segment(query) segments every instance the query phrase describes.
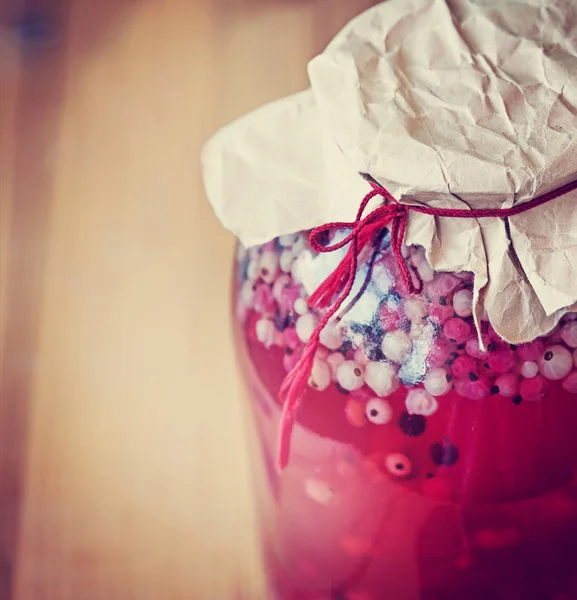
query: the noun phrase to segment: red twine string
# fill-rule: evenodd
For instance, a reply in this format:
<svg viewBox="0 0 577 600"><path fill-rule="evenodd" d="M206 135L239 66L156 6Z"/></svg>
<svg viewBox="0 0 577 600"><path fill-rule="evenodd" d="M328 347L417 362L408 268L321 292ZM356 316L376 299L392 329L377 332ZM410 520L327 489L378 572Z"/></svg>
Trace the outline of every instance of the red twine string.
<svg viewBox="0 0 577 600"><path fill-rule="evenodd" d="M385 189L373 184L374 189L362 200L354 222L331 222L313 229L310 234L310 245L315 251L323 253L333 252L350 244L347 252L339 265L308 299L310 308L329 308L313 332L299 361L284 379L279 395L283 408L280 425L278 452L278 466L281 471L288 464L292 434L297 412L307 387L317 349L319 345L321 332L338 311L351 292L355 281L359 254L373 239L375 235L389 225L391 230L391 247L404 284L409 293L420 293L423 288L423 282L417 272L410 270L402 251L409 213L414 212L439 217L447 217L463 219L474 219L490 217L506 218L520 214L547 203L577 189L577 180L527 202L505 209L447 209L401 204ZM327 231L350 230L349 234L339 242L326 246L321 243ZM363 214L369 202L376 196L380 196L387 202L363 218ZM334 295L341 292L333 302Z"/></svg>

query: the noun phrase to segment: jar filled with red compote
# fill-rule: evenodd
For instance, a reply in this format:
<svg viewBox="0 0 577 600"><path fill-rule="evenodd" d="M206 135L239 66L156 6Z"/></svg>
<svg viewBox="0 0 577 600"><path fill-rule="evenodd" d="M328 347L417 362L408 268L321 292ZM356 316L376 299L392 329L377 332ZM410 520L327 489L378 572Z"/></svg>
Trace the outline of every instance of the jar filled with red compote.
<svg viewBox="0 0 577 600"><path fill-rule="evenodd" d="M481 348L472 317L472 277L465 273L439 273L432 270L418 247L407 251L425 281L422 294L405 296L387 237L376 252L372 278L361 306L352 307L347 327L328 326L323 332L294 432L290 460L282 474L275 468L280 414L279 391L286 374L294 367L322 314L307 307L307 292L299 277L299 265L313 257L306 232L282 237L257 248L239 249L234 303L242 371L253 398L251 404L269 484L262 498L263 534L272 598L303 600L458 599L577 598L577 313L567 313L549 335L516 346L503 341L486 320L481 325L485 349Z"/></svg>
<svg viewBox="0 0 577 600"><path fill-rule="evenodd" d="M268 105L224 128L208 143L203 158L207 194L219 218L239 239L234 282L235 339L256 436L255 471L266 474L256 492L270 600L577 600L577 4L572 0L527 0L524 4L491 0L388 0L351 21L309 65L310 89Z"/></svg>

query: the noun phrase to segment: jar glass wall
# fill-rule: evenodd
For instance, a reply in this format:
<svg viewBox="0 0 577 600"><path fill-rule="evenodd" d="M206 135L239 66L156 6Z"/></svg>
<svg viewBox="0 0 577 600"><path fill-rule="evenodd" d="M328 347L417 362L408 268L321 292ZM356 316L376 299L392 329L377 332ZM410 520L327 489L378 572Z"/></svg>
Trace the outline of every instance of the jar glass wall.
<svg viewBox="0 0 577 600"><path fill-rule="evenodd" d="M238 351L260 444L257 460L266 470L268 486L258 494L263 546L271 588L270 597L281 600L461 600L512 599L567 600L577 596L577 314L569 313L549 336L515 346L502 341L487 321L481 321L482 346L471 314L472 280L469 274L434 273L419 248L406 249L405 255L424 280L424 293L412 296L405 292L387 238L360 261L358 299L346 308L339 324L326 327L297 419L288 467L279 475L275 465L280 414L279 389L288 371L293 368L321 315L307 307L308 294L330 271L332 264L310 250L306 232L280 238L258 248L239 249L236 267L234 305Z"/></svg>

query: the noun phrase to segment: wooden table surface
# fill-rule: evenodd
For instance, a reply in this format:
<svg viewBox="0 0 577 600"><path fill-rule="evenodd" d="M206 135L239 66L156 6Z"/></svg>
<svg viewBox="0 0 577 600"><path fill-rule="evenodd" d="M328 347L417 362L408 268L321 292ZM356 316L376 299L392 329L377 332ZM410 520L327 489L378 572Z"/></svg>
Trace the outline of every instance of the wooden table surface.
<svg viewBox="0 0 577 600"><path fill-rule="evenodd" d="M229 330L229 278L234 240L218 223L204 197L199 168L199 151L206 138L221 125L262 103L307 86L306 63L352 15L374 3L368 0L87 0L32 2L56 23L54 44L43 47L17 40L9 25L21 10L35 8L18 0L0 1L0 600L228 600L237 581L248 587L247 599L262 598L239 388Z"/></svg>

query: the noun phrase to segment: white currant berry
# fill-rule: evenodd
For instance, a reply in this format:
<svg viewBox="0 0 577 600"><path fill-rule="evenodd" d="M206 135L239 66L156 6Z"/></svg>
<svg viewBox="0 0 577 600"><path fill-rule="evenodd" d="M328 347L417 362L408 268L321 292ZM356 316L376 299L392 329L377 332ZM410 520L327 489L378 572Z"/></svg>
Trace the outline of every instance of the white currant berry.
<svg viewBox="0 0 577 600"><path fill-rule="evenodd" d="M453 307L456 314L460 317L469 317L472 315L473 299L473 292L467 289L462 289L455 293L453 300Z"/></svg>
<svg viewBox="0 0 577 600"><path fill-rule="evenodd" d="M277 332L273 322L268 319L261 319L256 322L256 334L257 338L265 347L270 348L275 342L277 338Z"/></svg>
<svg viewBox="0 0 577 600"><path fill-rule="evenodd" d="M281 235L278 239L279 245L284 248L292 247L292 246L297 238L297 234L287 234L285 235Z"/></svg>
<svg viewBox="0 0 577 600"><path fill-rule="evenodd" d="M326 361L330 369L332 378L334 380L336 380L336 376L338 368L341 364L345 362L345 356L339 352L334 352L327 357Z"/></svg>
<svg viewBox="0 0 577 600"><path fill-rule="evenodd" d="M306 313L298 318L295 325L295 329L296 333L300 340L304 343L308 342L317 324L317 321L315 317L312 313Z"/></svg>
<svg viewBox="0 0 577 600"><path fill-rule="evenodd" d="M393 412L392 408L389 402L380 398L374 398L367 401L365 409L365 415L370 422L377 425L383 425L387 424L392 420Z"/></svg>
<svg viewBox="0 0 577 600"><path fill-rule="evenodd" d="M295 313L299 315L303 315L309 312L309 310L307 302L302 298L297 298L295 302L294 303L294 309Z"/></svg>
<svg viewBox="0 0 577 600"><path fill-rule="evenodd" d="M267 250L262 253L259 262L259 274L263 281L267 283L273 283L278 272L278 257L277 253L271 250Z"/></svg>
<svg viewBox="0 0 577 600"><path fill-rule="evenodd" d="M347 360L340 365L337 370L337 380L340 386L346 390L351 391L359 389L364 385L364 372L363 367L354 361L350 360Z"/></svg>
<svg viewBox="0 0 577 600"><path fill-rule="evenodd" d="M236 253L236 260L239 262L243 261L248 256L248 252L246 248L243 244L239 243L237 244Z"/></svg>
<svg viewBox="0 0 577 600"><path fill-rule="evenodd" d="M433 396L424 389L420 388L409 389L405 402L405 405L408 413L414 415L431 416L438 410L438 403L434 396Z"/></svg>
<svg viewBox="0 0 577 600"><path fill-rule="evenodd" d="M405 301L403 308L406 317L413 322L420 322L427 314L427 307L424 301L418 298L410 298Z"/></svg>
<svg viewBox="0 0 577 600"><path fill-rule="evenodd" d="M423 384L426 391L433 396L441 396L447 394L452 388L450 377L446 369L439 367L430 370L425 377Z"/></svg>
<svg viewBox="0 0 577 600"><path fill-rule="evenodd" d="M240 292L240 298L244 306L248 308L252 307L255 293L254 286L253 282L247 280L243 282Z"/></svg>
<svg viewBox="0 0 577 600"><path fill-rule="evenodd" d="M577 348L577 321L573 320L574 321L569 321L562 326L560 334L561 338L566 345L571 348Z"/></svg>
<svg viewBox="0 0 577 600"><path fill-rule="evenodd" d="M336 326L334 322L329 322L320 333L320 341L324 346L330 350L335 350L341 347L343 343L343 334L342 329Z"/></svg>
<svg viewBox="0 0 577 600"><path fill-rule="evenodd" d="M307 245L307 243L304 236L302 235L298 235L298 236L294 242L292 248L292 252L295 257L297 257L306 249Z"/></svg>
<svg viewBox="0 0 577 600"><path fill-rule="evenodd" d="M539 362L539 369L541 373L546 379L553 380L560 380L567 376L573 367L573 357L570 351L563 346L559 345L554 345L545 349L545 351Z"/></svg>
<svg viewBox="0 0 577 600"><path fill-rule="evenodd" d="M259 259L251 259L248 264L247 269L247 277L249 281L254 282L259 276Z"/></svg>
<svg viewBox="0 0 577 600"><path fill-rule="evenodd" d="M305 483L305 491L308 497L322 505L328 505L335 499L335 493L334 491L328 482L316 479L308 479Z"/></svg>
<svg viewBox="0 0 577 600"><path fill-rule="evenodd" d="M417 266L417 270L423 282L429 283L433 281L435 277L435 273L427 261L423 261Z"/></svg>
<svg viewBox="0 0 577 600"><path fill-rule="evenodd" d="M412 472L412 464L409 458L405 454L399 453L388 454L385 460L385 466L388 472L395 477L400 478L405 478L410 476Z"/></svg>
<svg viewBox="0 0 577 600"><path fill-rule="evenodd" d="M286 249L281 252L279 259L279 265L281 270L286 273L290 273L294 260L294 256L290 250Z"/></svg>
<svg viewBox="0 0 577 600"><path fill-rule="evenodd" d="M331 381L331 374L330 369L326 362L318 358L314 358L313 364L310 377L309 378L309 385L319 391L325 390L329 385Z"/></svg>
<svg viewBox="0 0 577 600"><path fill-rule="evenodd" d="M402 362L404 358L410 350L412 345L409 335L403 331L399 330L395 330L386 333L383 338L382 345L382 351L385 356L396 363Z"/></svg>
<svg viewBox="0 0 577 600"><path fill-rule="evenodd" d="M539 372L539 366L536 362L532 361L527 361L523 363L521 370L521 374L526 378L532 378L536 376Z"/></svg>
<svg viewBox="0 0 577 600"><path fill-rule="evenodd" d="M384 362L370 361L365 367L365 382L370 389L378 396L383 397L387 397L396 391L399 386L399 380L397 379L395 369L388 363Z"/></svg>

